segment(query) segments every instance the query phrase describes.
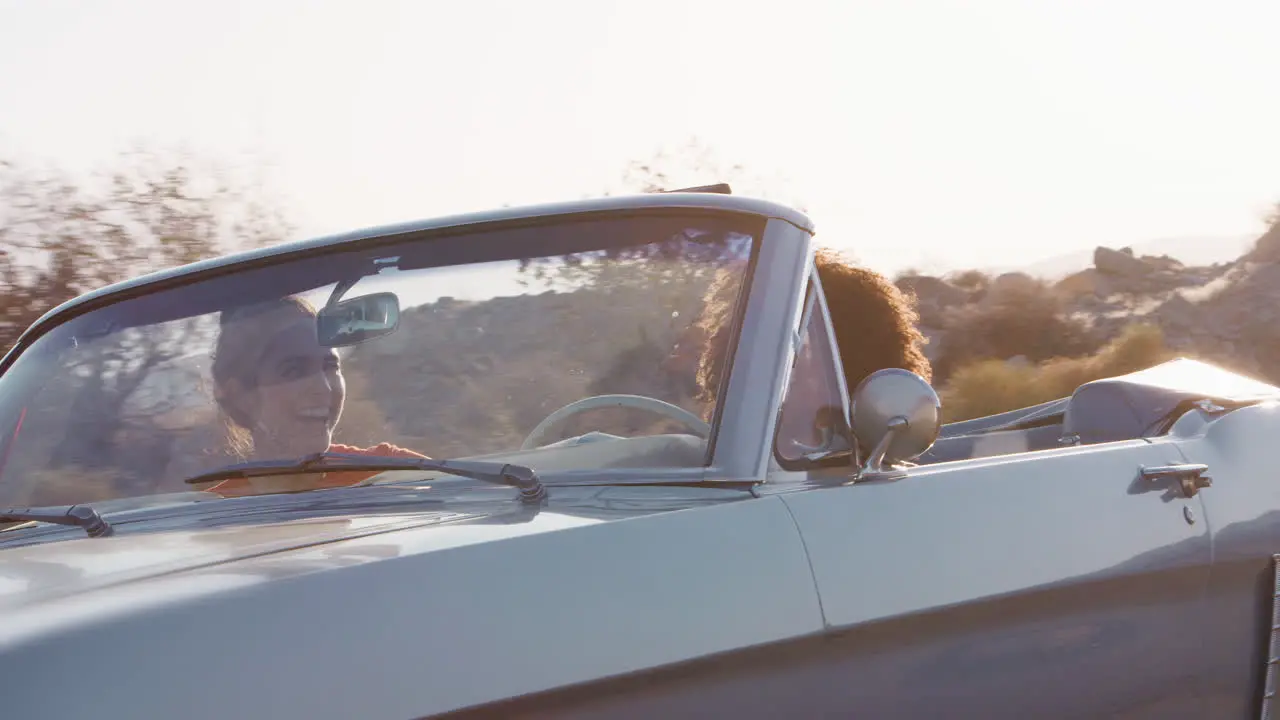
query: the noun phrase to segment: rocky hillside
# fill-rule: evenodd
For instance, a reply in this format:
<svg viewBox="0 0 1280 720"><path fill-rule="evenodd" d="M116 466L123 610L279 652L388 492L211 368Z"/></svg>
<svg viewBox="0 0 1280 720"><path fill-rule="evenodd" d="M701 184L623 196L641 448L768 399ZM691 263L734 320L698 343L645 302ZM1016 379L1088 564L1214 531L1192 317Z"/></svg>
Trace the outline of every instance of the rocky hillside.
<svg viewBox="0 0 1280 720"><path fill-rule="evenodd" d="M345 362L350 398L338 439L363 445L388 440L422 448L441 457L480 452L494 452L519 445L529 431L559 407L592 394L634 393L652 396L693 409L688 386L662 368L679 334L693 321L695 294L667 300L679 305L669 307L638 287L605 287L467 302L445 299L404 312L399 330L385 338L353 348ZM595 410L570 419L558 431L585 432L592 429L625 433L651 428L660 418L650 413Z"/></svg>
<svg viewBox="0 0 1280 720"><path fill-rule="evenodd" d="M1216 361L1272 382L1280 382L1280 223L1260 237L1250 250L1232 262L1190 267L1169 256L1138 255L1128 248L1096 247L1092 266L1050 284L1022 273L1007 273L993 277L974 271L941 277L911 274L897 279L899 286L917 296L922 323L930 342L927 352L943 383L962 365L986 358L1039 362L1055 357L1091 354L1135 322L1159 327L1167 346L1175 352Z"/></svg>

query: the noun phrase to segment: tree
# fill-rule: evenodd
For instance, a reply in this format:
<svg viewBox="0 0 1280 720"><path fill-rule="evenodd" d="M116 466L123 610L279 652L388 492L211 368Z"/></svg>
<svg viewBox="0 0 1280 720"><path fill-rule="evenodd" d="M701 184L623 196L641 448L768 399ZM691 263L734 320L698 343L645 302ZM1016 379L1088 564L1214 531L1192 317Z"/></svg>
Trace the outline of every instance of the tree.
<svg viewBox="0 0 1280 720"><path fill-rule="evenodd" d="M694 238L678 233L670 237L646 246L520 261L520 270L528 276L523 284L527 287L538 281L548 289L589 286L600 287L640 283L658 290L666 288L677 294L691 281L706 280L711 272L738 257L734 249L714 244L701 244ZM727 182L739 193L767 199L776 198L781 184L767 181L750 173L740 164L727 164L713 149L694 136L678 146L659 147L648 160L633 160L621 171L619 185L604 190L603 195L659 192L676 188ZM666 263L663 259L691 259L689 263ZM798 203L789 204L802 209Z"/></svg>
<svg viewBox="0 0 1280 720"><path fill-rule="evenodd" d="M740 163L730 163L702 139L693 136L680 143L657 148L648 159L630 161L623 170L616 185L606 190L604 196L628 193L646 193L725 182L732 186L734 193L779 202L806 212L804 204L786 192L789 182L779 176L766 177L750 170Z"/></svg>
<svg viewBox="0 0 1280 720"><path fill-rule="evenodd" d="M22 331L48 309L89 290L147 272L188 263L230 251L281 242L293 229L259 183L236 181L225 168L181 154L133 150L122 154L114 166L78 182L64 172L42 172L0 159L0 303L0 343L7 349Z"/></svg>
<svg viewBox="0 0 1280 720"><path fill-rule="evenodd" d="M945 334L941 352L932 364L935 381L943 382L960 368L977 360L990 359L1002 360L1022 356L1036 364L1058 357L1075 357L1096 351L1103 341L1088 323L1070 314L1060 298L1046 282L1027 276L1011 276L989 284L981 301L947 309L942 316Z"/></svg>
<svg viewBox="0 0 1280 720"><path fill-rule="evenodd" d="M238 180L224 167L180 153L163 153L137 149L122 154L110 168L78 179L63 171L42 171L0 159L0 341L7 350L34 320L51 308L86 291L135 276L233 251L282 241L293 229L259 183ZM144 331L129 331L80 348L63 377L78 378L73 387L53 388L51 392L68 393L73 420L64 426L67 432L50 451L50 466L69 464L90 468L116 464L116 434L148 419L126 417L122 409L155 368L190 349L197 333L204 332L193 320Z"/></svg>

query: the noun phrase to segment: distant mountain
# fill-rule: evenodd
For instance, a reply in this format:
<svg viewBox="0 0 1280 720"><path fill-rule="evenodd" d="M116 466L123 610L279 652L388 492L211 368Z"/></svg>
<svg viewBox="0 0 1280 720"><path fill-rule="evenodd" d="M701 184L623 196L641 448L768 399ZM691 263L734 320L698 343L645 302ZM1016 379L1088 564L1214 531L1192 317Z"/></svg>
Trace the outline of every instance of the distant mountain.
<svg viewBox="0 0 1280 720"><path fill-rule="evenodd" d="M1170 256L1189 266L1205 266L1232 261L1249 250L1258 234L1243 234L1211 237L1201 236L1163 238L1130 245L1136 255ZM1028 265L1016 266L998 266L983 268L989 272L998 273L1015 271L1054 280L1093 266L1094 247L1087 248L1046 259Z"/></svg>

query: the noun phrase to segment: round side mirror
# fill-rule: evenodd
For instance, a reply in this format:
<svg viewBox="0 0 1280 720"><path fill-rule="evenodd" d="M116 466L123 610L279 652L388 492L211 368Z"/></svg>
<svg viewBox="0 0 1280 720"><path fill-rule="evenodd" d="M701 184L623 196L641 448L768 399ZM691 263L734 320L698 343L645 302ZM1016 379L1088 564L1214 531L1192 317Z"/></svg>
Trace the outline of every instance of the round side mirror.
<svg viewBox="0 0 1280 720"><path fill-rule="evenodd" d="M920 376L904 369L891 368L877 371L868 376L857 386L852 395L852 428L860 446L870 453L861 469L860 477L869 479L867 475L902 474L885 468L894 464L914 459L928 450L937 439L941 426L941 403L934 389Z"/></svg>

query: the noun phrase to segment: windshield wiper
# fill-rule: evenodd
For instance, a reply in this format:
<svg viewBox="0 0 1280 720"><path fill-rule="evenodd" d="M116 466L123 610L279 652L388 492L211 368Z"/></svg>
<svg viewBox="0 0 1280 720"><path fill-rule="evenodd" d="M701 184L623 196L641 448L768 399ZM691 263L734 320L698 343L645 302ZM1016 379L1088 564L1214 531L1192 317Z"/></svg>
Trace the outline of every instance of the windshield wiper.
<svg viewBox="0 0 1280 720"><path fill-rule="evenodd" d="M356 454L321 452L305 456L298 460L281 461L277 460L240 463L190 477L183 481L188 484L198 484L231 479L349 471L377 471L402 470L438 471L457 476L519 488L521 502L540 503L546 498L546 490L536 472L531 468L519 465L481 461L464 461L409 458L382 458Z"/></svg>
<svg viewBox="0 0 1280 720"><path fill-rule="evenodd" d="M83 504L66 506L17 508L0 508L0 522L18 522L33 521L81 527L91 537L102 537L112 535L113 529L93 507Z"/></svg>

